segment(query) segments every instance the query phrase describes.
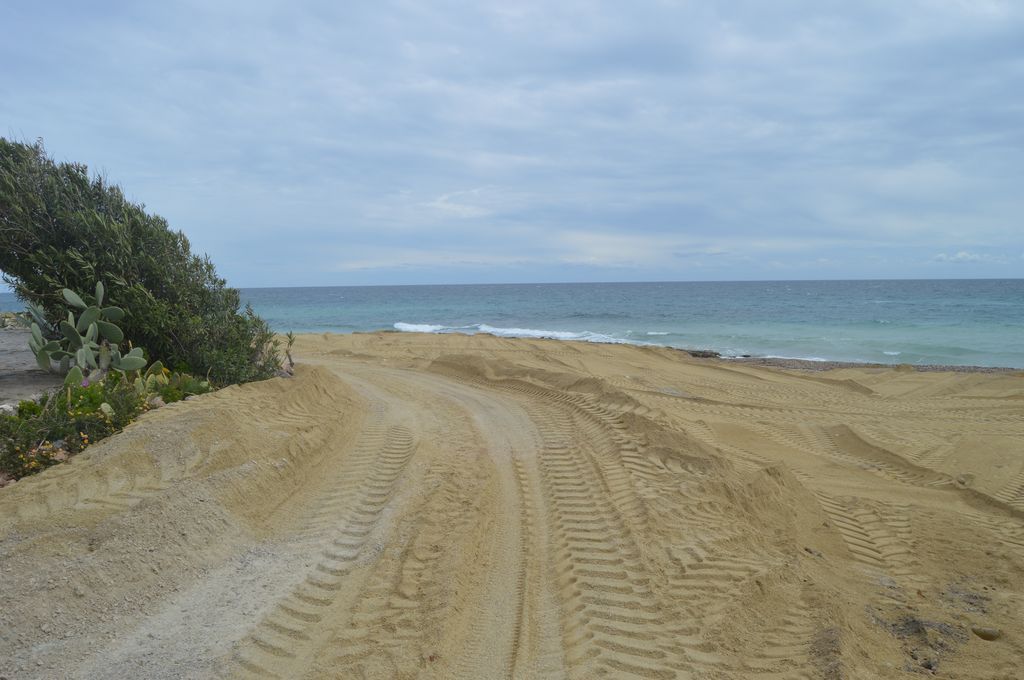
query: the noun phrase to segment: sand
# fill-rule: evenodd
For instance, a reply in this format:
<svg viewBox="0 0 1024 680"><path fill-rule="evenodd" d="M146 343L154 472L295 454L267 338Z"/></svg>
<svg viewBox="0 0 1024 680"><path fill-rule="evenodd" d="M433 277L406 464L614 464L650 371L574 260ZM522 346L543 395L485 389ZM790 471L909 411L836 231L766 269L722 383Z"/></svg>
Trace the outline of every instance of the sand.
<svg viewBox="0 0 1024 680"><path fill-rule="evenodd" d="M50 388L61 383L61 379L57 376L40 370L34 357L28 346L29 331L21 328L0 328L0 405L16 405L18 401L37 397Z"/></svg>
<svg viewBox="0 0 1024 680"><path fill-rule="evenodd" d="M159 409L69 463L0 490L0 676L8 678L780 678L1019 678L1024 651L1024 377L1017 373L946 373L857 368L810 372L689 358L682 352L652 348L476 337L385 333L300 337L296 377L231 388Z"/></svg>

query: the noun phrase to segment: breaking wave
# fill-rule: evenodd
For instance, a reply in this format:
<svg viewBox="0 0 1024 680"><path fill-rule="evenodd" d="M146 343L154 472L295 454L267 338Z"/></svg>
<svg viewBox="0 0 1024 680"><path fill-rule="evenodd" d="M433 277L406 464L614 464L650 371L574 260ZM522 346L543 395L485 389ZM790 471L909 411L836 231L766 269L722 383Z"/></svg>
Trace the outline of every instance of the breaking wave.
<svg viewBox="0 0 1024 680"><path fill-rule="evenodd" d="M432 324L417 324L398 322L393 325L396 330L405 332L446 333L459 333L470 334L483 333L501 337L547 339L570 340L600 343L627 344L647 344L639 342L626 340L605 334L586 331L575 332L526 328L508 328L496 327L486 324L474 324L463 326L447 326Z"/></svg>

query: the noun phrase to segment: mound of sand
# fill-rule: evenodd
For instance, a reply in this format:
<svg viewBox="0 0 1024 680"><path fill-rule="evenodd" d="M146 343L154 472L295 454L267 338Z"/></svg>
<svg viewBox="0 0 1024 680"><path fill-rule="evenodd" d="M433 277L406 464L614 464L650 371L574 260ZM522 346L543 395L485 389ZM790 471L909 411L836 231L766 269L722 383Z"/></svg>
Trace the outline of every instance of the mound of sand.
<svg viewBox="0 0 1024 680"><path fill-rule="evenodd" d="M851 368L813 373L700 360L664 349L495 338L384 333L299 338L297 377L228 389L158 410L74 461L0 490L0 676L11 678L235 677L328 678L780 678L1019 677L1024 642L1024 378L1013 374L929 373Z"/></svg>

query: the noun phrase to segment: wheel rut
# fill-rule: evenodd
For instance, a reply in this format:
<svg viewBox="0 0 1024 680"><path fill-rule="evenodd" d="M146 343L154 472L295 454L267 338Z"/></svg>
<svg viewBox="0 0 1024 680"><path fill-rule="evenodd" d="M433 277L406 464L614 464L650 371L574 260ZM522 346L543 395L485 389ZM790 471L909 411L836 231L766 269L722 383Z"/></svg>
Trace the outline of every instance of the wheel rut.
<svg viewBox="0 0 1024 680"><path fill-rule="evenodd" d="M334 677L340 671L367 678L438 677L565 677L565 664L560 632L556 586L549 579L550 562L540 480L535 467L540 438L526 413L508 398L397 370L355 367L343 377L376 401L356 448L338 471L338 485L308 517L305 538L324 545L304 581L280 600L237 649L226 675L257 677Z"/></svg>
<svg viewBox="0 0 1024 680"><path fill-rule="evenodd" d="M325 498L320 510L311 517L309 533L326 533L320 550L301 584L277 603L273 611L260 622L235 653L237 667L258 677L289 677L301 671L302 660L310 658L311 652L321 646L327 637L320 624L335 610L351 604L345 596L355 579L370 536L392 494L395 483L416 448L416 440L409 429L398 425L385 426L379 419L369 426L346 469L347 478L363 480L353 493L342 484L337 493Z"/></svg>
<svg viewBox="0 0 1024 680"><path fill-rule="evenodd" d="M462 379L486 389L527 396L526 407L543 438L538 464L554 546L554 562L561 603L563 641L569 677L686 677L701 673L743 673L743 669L711 652L701 633L701 627L741 605L732 598L730 590L764 571L763 555L728 547L728 541L742 533L726 509L695 500L690 508L684 495L669 503L650 493L653 489L692 484L700 479L674 456L650 452L644 438L634 435L619 417L621 410L604 406L588 395L568 395L512 380ZM652 536L651 526L666 523L683 529L668 560L645 549L638 536ZM785 627L776 637L785 639Z"/></svg>

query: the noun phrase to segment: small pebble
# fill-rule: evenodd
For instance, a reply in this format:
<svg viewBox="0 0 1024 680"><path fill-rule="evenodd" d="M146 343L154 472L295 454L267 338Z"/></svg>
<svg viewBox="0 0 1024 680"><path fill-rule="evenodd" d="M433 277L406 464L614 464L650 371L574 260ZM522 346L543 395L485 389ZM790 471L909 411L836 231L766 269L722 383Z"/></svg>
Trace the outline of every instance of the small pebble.
<svg viewBox="0 0 1024 680"><path fill-rule="evenodd" d="M971 629L976 636L987 641L993 641L999 639L1002 635L1002 631L998 628L978 626L972 626Z"/></svg>

